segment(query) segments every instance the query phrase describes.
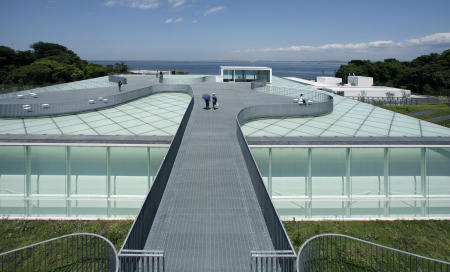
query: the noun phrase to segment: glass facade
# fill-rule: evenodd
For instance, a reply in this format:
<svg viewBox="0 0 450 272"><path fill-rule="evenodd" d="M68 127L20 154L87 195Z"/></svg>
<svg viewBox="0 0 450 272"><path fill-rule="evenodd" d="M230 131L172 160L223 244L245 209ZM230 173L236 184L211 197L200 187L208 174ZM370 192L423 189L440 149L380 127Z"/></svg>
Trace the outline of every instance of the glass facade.
<svg viewBox="0 0 450 272"><path fill-rule="evenodd" d="M0 146L0 216L59 217L134 217L137 213L151 186L155 176L168 150L168 146L49 146L34 145L30 146Z"/></svg>
<svg viewBox="0 0 450 272"><path fill-rule="evenodd" d="M223 81L226 82L231 81L240 82L244 82L261 81L270 82L270 71L268 70L232 70L224 69L223 72Z"/></svg>
<svg viewBox="0 0 450 272"><path fill-rule="evenodd" d="M450 148L413 147L372 147L275 147L251 147L251 151L260 170L270 195L280 216L289 217L343 218L388 218L411 217L450 217Z"/></svg>

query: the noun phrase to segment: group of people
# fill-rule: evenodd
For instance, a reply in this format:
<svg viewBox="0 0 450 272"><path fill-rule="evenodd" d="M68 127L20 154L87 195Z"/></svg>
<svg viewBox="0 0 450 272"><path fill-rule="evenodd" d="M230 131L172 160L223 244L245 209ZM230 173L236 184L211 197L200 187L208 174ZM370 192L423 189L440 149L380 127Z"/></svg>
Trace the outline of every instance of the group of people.
<svg viewBox="0 0 450 272"><path fill-rule="evenodd" d="M217 97L215 93L212 93L212 94L210 97L209 94L205 94L201 97L205 100L206 107L204 108L208 110L210 109L210 100L212 100L213 109L215 110L218 109L218 101Z"/></svg>

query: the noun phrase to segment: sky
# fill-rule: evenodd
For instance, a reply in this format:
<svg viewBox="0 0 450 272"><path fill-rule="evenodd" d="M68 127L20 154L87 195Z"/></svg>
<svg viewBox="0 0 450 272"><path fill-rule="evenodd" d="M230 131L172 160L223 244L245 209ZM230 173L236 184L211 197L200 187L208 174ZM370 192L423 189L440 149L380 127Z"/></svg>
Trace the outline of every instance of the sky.
<svg viewBox="0 0 450 272"><path fill-rule="evenodd" d="M423 54L438 53L450 48L450 0L356 0L312 0L308 1L300 0L138 0L0 0L0 45L8 46L18 50L26 50L34 42L41 41L62 44L77 53L81 58L89 60L249 60L311 61L364 59L381 60L388 58L396 58L400 60L410 60Z"/></svg>

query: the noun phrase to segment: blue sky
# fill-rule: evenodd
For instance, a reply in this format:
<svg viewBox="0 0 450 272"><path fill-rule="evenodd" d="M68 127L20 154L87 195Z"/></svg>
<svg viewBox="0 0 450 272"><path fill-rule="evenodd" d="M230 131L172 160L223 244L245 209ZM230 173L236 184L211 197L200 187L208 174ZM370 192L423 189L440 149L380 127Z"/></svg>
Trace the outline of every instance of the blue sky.
<svg viewBox="0 0 450 272"><path fill-rule="evenodd" d="M360 0L356 1L318 0L305 1L233 0L1 0L0 5L0 44L23 50L36 40L63 44L85 59L96 60L304 60L335 60L368 59L377 60L394 57L403 60L409 60L423 54L442 51L450 47L450 0L409 1L399 0Z"/></svg>

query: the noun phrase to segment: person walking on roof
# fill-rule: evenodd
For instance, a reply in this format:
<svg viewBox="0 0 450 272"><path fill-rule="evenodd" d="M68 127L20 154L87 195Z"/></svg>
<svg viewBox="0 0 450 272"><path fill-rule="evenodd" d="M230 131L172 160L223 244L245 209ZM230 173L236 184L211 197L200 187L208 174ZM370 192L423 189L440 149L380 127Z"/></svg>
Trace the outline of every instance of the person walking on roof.
<svg viewBox="0 0 450 272"><path fill-rule="evenodd" d="M118 85L119 93L121 90L122 83L121 80L118 81Z"/></svg>
<svg viewBox="0 0 450 272"><path fill-rule="evenodd" d="M216 110L218 108L217 101L218 100L216 94L214 93L212 93L212 97L213 109Z"/></svg>

